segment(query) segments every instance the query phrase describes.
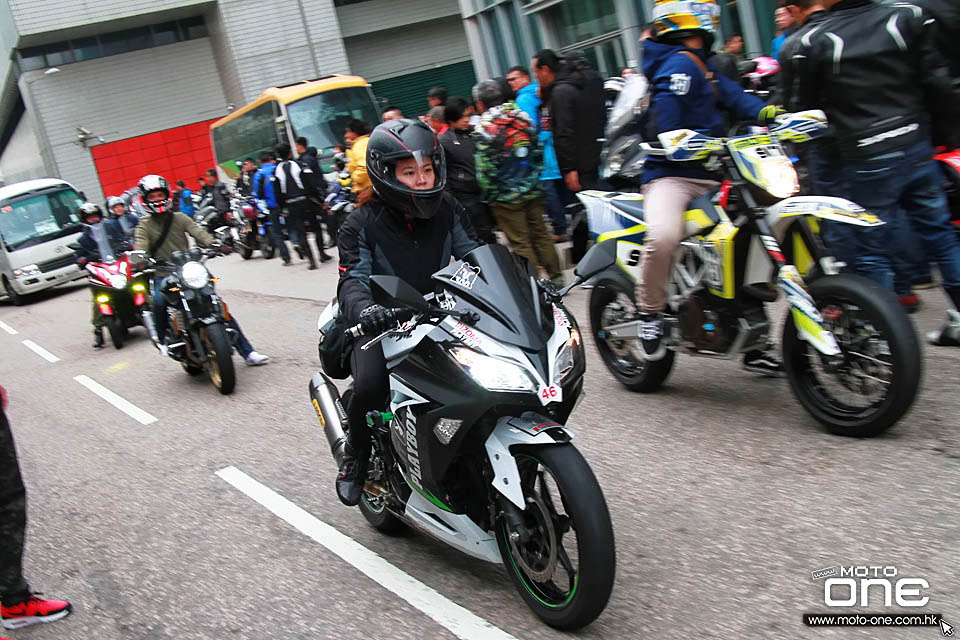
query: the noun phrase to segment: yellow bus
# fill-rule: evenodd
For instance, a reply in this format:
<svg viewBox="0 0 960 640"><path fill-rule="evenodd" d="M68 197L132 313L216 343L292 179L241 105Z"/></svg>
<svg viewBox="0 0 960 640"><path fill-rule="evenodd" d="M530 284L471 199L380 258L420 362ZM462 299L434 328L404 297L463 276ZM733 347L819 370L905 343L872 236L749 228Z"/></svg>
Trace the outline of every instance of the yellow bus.
<svg viewBox="0 0 960 640"><path fill-rule="evenodd" d="M379 108L369 84L360 76L331 75L315 80L266 89L256 100L210 125L212 147L218 168L230 179L236 179L239 174L238 164L249 156L258 161L259 153L283 142L290 144L296 154L294 141L298 137L306 137L310 146L315 146L324 172L332 172L333 148L335 144L342 144L346 126L354 117L375 126L380 120Z"/></svg>

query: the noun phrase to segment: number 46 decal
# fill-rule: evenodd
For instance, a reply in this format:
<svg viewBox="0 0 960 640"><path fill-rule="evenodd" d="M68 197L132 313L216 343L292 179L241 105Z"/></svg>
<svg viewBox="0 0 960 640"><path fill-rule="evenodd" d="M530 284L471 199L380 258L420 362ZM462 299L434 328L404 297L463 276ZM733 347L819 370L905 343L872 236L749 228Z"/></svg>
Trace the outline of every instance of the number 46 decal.
<svg viewBox="0 0 960 640"><path fill-rule="evenodd" d="M544 406L553 402L562 402L562 388L558 385L547 386L541 387L538 394L541 402Z"/></svg>

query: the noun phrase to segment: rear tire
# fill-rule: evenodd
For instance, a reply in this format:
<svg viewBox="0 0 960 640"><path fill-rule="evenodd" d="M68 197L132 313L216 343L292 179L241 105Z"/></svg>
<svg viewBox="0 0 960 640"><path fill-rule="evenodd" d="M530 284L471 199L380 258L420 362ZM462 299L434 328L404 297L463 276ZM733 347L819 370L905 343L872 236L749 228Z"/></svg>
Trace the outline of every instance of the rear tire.
<svg viewBox="0 0 960 640"><path fill-rule="evenodd" d="M17 293L4 275L3 279L3 283L6 294L13 305L17 306L21 306L27 303L27 296Z"/></svg>
<svg viewBox="0 0 960 640"><path fill-rule="evenodd" d="M853 437L872 437L886 431L904 415L915 400L922 375L922 350L914 327L894 295L873 281L851 274L821 277L809 285L809 291L821 313L826 316L836 315L836 319L826 321L843 352L844 362L836 373L824 371L819 351L799 336L790 310L784 326L783 337L784 366L792 389L800 404L832 434ZM837 397L828 387L828 383L843 395L851 398ZM877 394L865 393L874 389L884 391ZM873 395L879 396L864 406L866 402Z"/></svg>
<svg viewBox="0 0 960 640"><path fill-rule="evenodd" d="M594 474L578 450L571 444L518 447L514 454L521 472L521 481L527 507L521 516L531 536L526 542L514 539L506 517L500 517L495 525L498 545L508 574L525 602L546 624L561 630L574 630L589 624L601 614L607 605L614 584L616 564L615 541L607 504ZM576 537L576 545L567 547L563 539L572 532ZM575 551L576 567L569 553Z"/></svg>
<svg viewBox="0 0 960 640"><path fill-rule="evenodd" d="M112 343L116 349L121 349L124 345L124 328L121 321L115 314L111 316L106 316L105 321Z"/></svg>
<svg viewBox="0 0 960 640"><path fill-rule="evenodd" d="M232 356L233 346L223 325L219 324L211 324L206 327L207 341L210 352L210 359L207 363L207 369L210 379L221 394L228 395L234 391L236 379Z"/></svg>
<svg viewBox="0 0 960 640"><path fill-rule="evenodd" d="M660 388L671 372L675 357L675 352L669 349L663 358L653 362L645 360L639 352L639 343L631 350L631 341L621 340L611 340L599 337L602 330L611 314L612 305L624 306L629 302L629 309L615 311L615 315L622 315L625 322L627 316L635 314L636 308L632 292L627 290L622 284L612 280L604 280L594 285L589 302L591 326L596 346L607 369L621 384L631 391L644 393L655 392Z"/></svg>
<svg viewBox="0 0 960 640"><path fill-rule="evenodd" d="M252 256L256 246L257 238L255 234L247 232L243 246L240 246L239 253L244 260L249 260Z"/></svg>
<svg viewBox="0 0 960 640"><path fill-rule="evenodd" d="M387 534L394 534L406 528L404 523L397 517L390 512L386 507L382 505L378 508L370 501L368 495L364 494L361 498L358 507L364 517L377 531Z"/></svg>

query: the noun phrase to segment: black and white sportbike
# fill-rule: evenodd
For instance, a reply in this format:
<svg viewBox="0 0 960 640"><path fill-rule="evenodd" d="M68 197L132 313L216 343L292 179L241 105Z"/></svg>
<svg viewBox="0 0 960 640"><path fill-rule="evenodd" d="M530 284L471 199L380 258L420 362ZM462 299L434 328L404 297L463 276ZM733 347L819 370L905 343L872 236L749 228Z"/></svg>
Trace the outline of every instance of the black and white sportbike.
<svg viewBox="0 0 960 640"><path fill-rule="evenodd" d="M372 276L374 299L407 320L365 344L364 348L383 349L389 373L390 394L381 410L367 414L374 441L360 511L376 529L387 532L408 524L473 557L503 565L526 603L546 623L559 629L575 629L590 623L606 608L616 573L614 536L606 501L592 470L571 441L573 435L564 425L581 396L586 363L578 324L562 305L562 297L576 284L612 265L612 254L580 262L575 283L562 290L536 280L527 262L497 245L481 247L433 275L437 293L424 296L395 276ZM346 413L352 390L341 397L325 372L316 372L309 386L313 403L338 464L345 444ZM359 337L360 327L337 330L338 307L335 301L319 316L323 370L334 377L347 378L339 351L329 343Z"/></svg>

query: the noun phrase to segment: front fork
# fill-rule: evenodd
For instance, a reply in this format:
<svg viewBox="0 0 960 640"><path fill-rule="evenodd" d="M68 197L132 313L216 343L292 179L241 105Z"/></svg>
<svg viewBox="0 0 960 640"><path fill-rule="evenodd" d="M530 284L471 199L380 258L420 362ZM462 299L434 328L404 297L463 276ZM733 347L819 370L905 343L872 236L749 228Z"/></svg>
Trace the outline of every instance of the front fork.
<svg viewBox="0 0 960 640"><path fill-rule="evenodd" d="M842 352L831 332L825 327L823 318L808 291L804 281L795 265L788 263L782 252L781 248L766 220L757 217L754 222L762 243L777 271L778 284L791 305L792 317L800 337L812 345L822 354L829 357L841 355ZM815 259L823 259L825 252L819 238L812 234L805 220L801 223L801 234L805 229L804 239L808 244Z"/></svg>

